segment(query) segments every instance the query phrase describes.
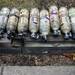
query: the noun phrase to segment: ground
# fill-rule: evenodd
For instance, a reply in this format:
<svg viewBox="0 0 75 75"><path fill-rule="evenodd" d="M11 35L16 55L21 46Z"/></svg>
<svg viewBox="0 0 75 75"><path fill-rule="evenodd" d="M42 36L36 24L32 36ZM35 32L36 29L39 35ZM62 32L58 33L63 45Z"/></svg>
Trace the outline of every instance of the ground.
<svg viewBox="0 0 75 75"><path fill-rule="evenodd" d="M31 66L33 67L25 66L3 66L2 68L1 66L1 71L0 75L75 75L75 67L73 66L68 66L70 67L66 66L41 66L43 67L37 66L38 67Z"/></svg>
<svg viewBox="0 0 75 75"><path fill-rule="evenodd" d="M15 65L20 66L26 66L24 65L29 66L48 66L48 65L52 66L56 66L67 65L68 66L75 65L75 61L73 60L71 56L63 55L49 55L51 54L45 55L31 55L17 54L18 55L12 54L0 54L0 65L8 65L15 66L13 65L17 66Z"/></svg>
<svg viewBox="0 0 75 75"><path fill-rule="evenodd" d="M39 9L44 8L48 8L50 5L55 4L59 7L62 6L69 6L67 7L75 6L75 0L0 0L0 8L6 6L11 7L9 8L14 7L16 7L20 9L25 7L26 8L30 9L30 8L34 7L38 7Z"/></svg>

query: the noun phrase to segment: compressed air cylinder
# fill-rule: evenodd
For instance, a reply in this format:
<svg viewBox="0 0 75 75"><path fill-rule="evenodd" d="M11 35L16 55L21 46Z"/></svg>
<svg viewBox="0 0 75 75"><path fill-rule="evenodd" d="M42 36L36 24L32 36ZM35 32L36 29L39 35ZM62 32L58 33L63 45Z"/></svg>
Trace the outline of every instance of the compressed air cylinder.
<svg viewBox="0 0 75 75"><path fill-rule="evenodd" d="M75 39L75 7L71 7L69 10L69 15L71 23L72 31L73 35L73 39Z"/></svg>
<svg viewBox="0 0 75 75"><path fill-rule="evenodd" d="M7 32L8 34L15 33L15 31L17 27L19 14L19 10L16 8L12 8L12 11L11 9L10 14L7 25Z"/></svg>
<svg viewBox="0 0 75 75"><path fill-rule="evenodd" d="M39 29L39 9L37 8L32 8L30 12L30 20L29 25L29 29L31 33L31 37L34 38L38 37L37 36L37 33Z"/></svg>
<svg viewBox="0 0 75 75"><path fill-rule="evenodd" d="M0 12L0 34L3 34L5 30L5 28L7 24L8 18L10 11L10 9L6 7L3 7Z"/></svg>
<svg viewBox="0 0 75 75"><path fill-rule="evenodd" d="M59 13L61 24L61 30L64 34L64 38L67 39L68 39L72 36L70 30L71 32L71 27L69 18L68 13L68 9L66 7L62 7L59 9Z"/></svg>
<svg viewBox="0 0 75 75"><path fill-rule="evenodd" d="M29 12L27 9L21 9L20 14L18 26L18 33L21 35L25 33L28 29L28 24Z"/></svg>
<svg viewBox="0 0 75 75"><path fill-rule="evenodd" d="M50 18L51 28L53 31L53 35L56 36L60 35L60 29L59 31L60 25L58 13L58 7L54 5L49 8Z"/></svg>
<svg viewBox="0 0 75 75"><path fill-rule="evenodd" d="M40 11L40 31L41 35L45 41L46 39L47 41L47 36L49 35L50 31L50 27L49 16L49 12L46 10L44 9Z"/></svg>

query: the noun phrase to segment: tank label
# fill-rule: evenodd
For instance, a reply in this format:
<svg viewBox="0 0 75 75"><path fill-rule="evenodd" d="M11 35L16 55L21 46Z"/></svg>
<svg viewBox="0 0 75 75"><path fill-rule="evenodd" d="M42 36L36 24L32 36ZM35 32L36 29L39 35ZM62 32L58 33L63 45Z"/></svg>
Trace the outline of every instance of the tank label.
<svg viewBox="0 0 75 75"><path fill-rule="evenodd" d="M40 32L43 32L44 34L44 32L48 34L49 30L49 21L48 17L42 17L40 20Z"/></svg>
<svg viewBox="0 0 75 75"><path fill-rule="evenodd" d="M51 27L54 29L54 28L58 29L59 27L59 19L58 15L53 14L53 15L50 16Z"/></svg>

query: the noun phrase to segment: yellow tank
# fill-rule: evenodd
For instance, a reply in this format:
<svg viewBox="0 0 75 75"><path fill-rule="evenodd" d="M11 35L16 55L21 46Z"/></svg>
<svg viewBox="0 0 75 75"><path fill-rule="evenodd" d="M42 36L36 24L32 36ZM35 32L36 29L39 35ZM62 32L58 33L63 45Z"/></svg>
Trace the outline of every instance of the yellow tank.
<svg viewBox="0 0 75 75"><path fill-rule="evenodd" d="M54 5L49 8L50 18L51 28L53 31L54 36L57 36L61 34L59 29L60 27L59 17L58 12L58 7Z"/></svg>
<svg viewBox="0 0 75 75"><path fill-rule="evenodd" d="M69 10L69 15L71 23L72 31L73 35L73 39L75 39L75 7L71 7Z"/></svg>
<svg viewBox="0 0 75 75"><path fill-rule="evenodd" d="M11 32L15 32L16 28L17 28L19 15L19 10L16 8L12 8L12 11L11 9L10 14L7 25L7 33L10 34Z"/></svg>
<svg viewBox="0 0 75 75"><path fill-rule="evenodd" d="M45 9L44 9L40 11L40 31L41 35L44 40L47 40L47 36L49 35L50 31L50 27L49 16L49 12Z"/></svg>
<svg viewBox="0 0 75 75"><path fill-rule="evenodd" d="M71 27L69 18L68 13L68 9L66 7L62 7L59 9L59 13L61 24L61 30L64 34L64 38L67 39L68 39L72 36L71 31Z"/></svg>
<svg viewBox="0 0 75 75"><path fill-rule="evenodd" d="M39 30L39 9L37 8L32 8L30 12L30 16L29 25L29 29L31 33L31 37L34 38L38 37L36 35L36 34Z"/></svg>
<svg viewBox="0 0 75 75"><path fill-rule="evenodd" d="M22 34L28 30L28 24L29 12L27 9L21 9L20 11L20 15L18 25L18 33L20 34L21 33Z"/></svg>

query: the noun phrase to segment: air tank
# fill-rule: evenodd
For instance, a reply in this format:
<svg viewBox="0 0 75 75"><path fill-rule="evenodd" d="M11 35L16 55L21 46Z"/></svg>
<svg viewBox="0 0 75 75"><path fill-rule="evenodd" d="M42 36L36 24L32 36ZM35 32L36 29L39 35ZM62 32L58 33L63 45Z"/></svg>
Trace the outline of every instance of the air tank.
<svg viewBox="0 0 75 75"><path fill-rule="evenodd" d="M42 9L40 12L40 32L43 39L46 40L48 39L48 36L50 32L50 26L49 17L49 13L46 9Z"/></svg>
<svg viewBox="0 0 75 75"><path fill-rule="evenodd" d="M5 31L5 29L7 24L9 13L10 13L10 9L6 7L3 7L0 12L0 35L4 33Z"/></svg>
<svg viewBox="0 0 75 75"><path fill-rule="evenodd" d="M39 30L39 9L37 8L32 8L30 12L30 20L29 25L29 29L31 33L31 37L34 39L36 39L38 37L37 33Z"/></svg>
<svg viewBox="0 0 75 75"><path fill-rule="evenodd" d="M75 7L71 7L69 10L69 15L71 23L72 31L73 35L73 39L75 39Z"/></svg>
<svg viewBox="0 0 75 75"><path fill-rule="evenodd" d="M52 28L53 34L54 36L58 36L62 34L61 33L59 29L60 29L60 24L58 12L58 7L54 5L49 8L50 18L51 30Z"/></svg>
<svg viewBox="0 0 75 75"><path fill-rule="evenodd" d="M18 23L19 15L19 10L16 8L12 8L10 12L10 14L7 25L7 34L9 35L13 33L15 33Z"/></svg>
<svg viewBox="0 0 75 75"><path fill-rule="evenodd" d="M28 29L28 24L29 12L27 9L21 9L20 12L20 14L18 26L18 31L19 35L22 35L26 33Z"/></svg>
<svg viewBox="0 0 75 75"><path fill-rule="evenodd" d="M59 9L59 13L61 24L61 30L63 34L64 32L64 39L68 39L72 36L71 31L71 27L69 17L68 13L68 9L66 7L62 7Z"/></svg>

